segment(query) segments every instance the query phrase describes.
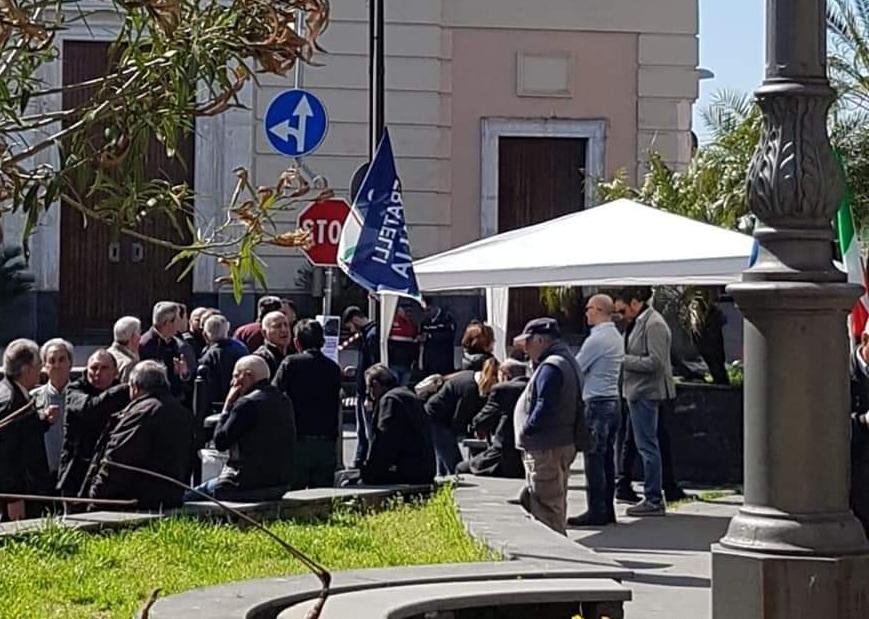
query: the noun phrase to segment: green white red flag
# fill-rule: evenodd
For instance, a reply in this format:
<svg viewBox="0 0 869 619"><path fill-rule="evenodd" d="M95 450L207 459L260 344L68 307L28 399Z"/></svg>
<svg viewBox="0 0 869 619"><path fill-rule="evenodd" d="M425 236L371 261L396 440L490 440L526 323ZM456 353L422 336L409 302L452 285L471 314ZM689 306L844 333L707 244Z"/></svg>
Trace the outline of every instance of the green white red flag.
<svg viewBox="0 0 869 619"><path fill-rule="evenodd" d="M860 249L859 239L856 229L851 206L850 191L846 188L845 195L839 207L837 215L837 225L842 261L846 271L848 282L857 284L863 287L863 293L852 309L849 319L850 332L853 337L859 338L862 334L869 318L869 294L867 294L867 283L865 266Z"/></svg>

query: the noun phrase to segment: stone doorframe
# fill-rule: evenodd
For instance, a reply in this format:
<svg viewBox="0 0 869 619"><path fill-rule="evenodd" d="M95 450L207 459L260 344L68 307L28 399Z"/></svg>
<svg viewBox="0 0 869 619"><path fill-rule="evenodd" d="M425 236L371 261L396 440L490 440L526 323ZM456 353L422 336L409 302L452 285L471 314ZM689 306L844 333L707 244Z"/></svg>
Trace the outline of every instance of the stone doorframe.
<svg viewBox="0 0 869 619"><path fill-rule="evenodd" d="M493 235L498 232L499 145L500 137L533 137L586 139L586 179L603 179L605 166L606 119L548 119L504 118L481 118L481 195L480 209L481 238ZM594 202L594 182L587 182L585 190L585 206L592 206Z"/></svg>
<svg viewBox="0 0 869 619"><path fill-rule="evenodd" d="M246 109L233 109L215 117L204 117L197 119L194 143L194 187L196 194L194 205L197 226L204 229L217 220L231 196L235 183L234 169L241 166L251 170L253 163L253 88L249 83L239 94L239 99ZM43 217L32 240L31 267L36 278L36 290L41 291L58 291L60 284L60 205L56 203ZM113 41L117 36L119 29L118 15L110 11L98 11L88 16L86 25L82 20L70 20L55 37L61 53L56 60L40 67L40 76L48 87L60 87L62 83L63 41ZM198 259L193 271L193 293L215 293L216 258L203 257ZM42 97L36 104L41 109L60 110L62 103L62 93ZM57 149L48 149L37 155L37 163L59 164ZM60 123L54 123L45 129L50 133L60 130Z"/></svg>

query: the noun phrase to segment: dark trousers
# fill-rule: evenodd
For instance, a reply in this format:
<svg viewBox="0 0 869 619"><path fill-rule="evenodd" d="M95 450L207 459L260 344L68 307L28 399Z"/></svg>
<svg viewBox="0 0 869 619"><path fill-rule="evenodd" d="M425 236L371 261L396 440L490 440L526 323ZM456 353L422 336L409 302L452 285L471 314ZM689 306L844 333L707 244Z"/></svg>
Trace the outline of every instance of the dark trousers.
<svg viewBox="0 0 869 619"><path fill-rule="evenodd" d="M592 519L603 522L608 521L615 521L614 503L615 485L615 457L614 450L621 416L620 412L621 402L617 397L609 399L593 399L587 402L585 410L589 433L589 444L585 456L585 471L587 482L587 491L588 512Z"/></svg>
<svg viewBox="0 0 869 619"><path fill-rule="evenodd" d="M295 447L295 464L293 490L309 488L326 487L333 487L337 461L336 454L335 440L326 438L298 437Z"/></svg>
<svg viewBox="0 0 869 619"><path fill-rule="evenodd" d="M857 420L852 419L851 438L851 486L850 503L855 515L862 523L867 535L869 535L869 429Z"/></svg>
<svg viewBox="0 0 869 619"><path fill-rule="evenodd" d="M661 400L658 409L657 435L661 455L662 473L662 487L665 495L672 495L680 489L675 477L671 453L671 446L668 428L668 421L675 407L675 400ZM633 474L635 463L638 457L638 452L626 402L622 400L622 421L618 434L618 442L620 446L618 477L616 484L618 488L629 489L634 479Z"/></svg>
<svg viewBox="0 0 869 619"><path fill-rule="evenodd" d="M362 464L366 461L368 454L369 440L372 430L372 413L365 408L365 393L357 394L357 400L355 410L356 431L357 437L357 444L354 462L354 468L361 468Z"/></svg>

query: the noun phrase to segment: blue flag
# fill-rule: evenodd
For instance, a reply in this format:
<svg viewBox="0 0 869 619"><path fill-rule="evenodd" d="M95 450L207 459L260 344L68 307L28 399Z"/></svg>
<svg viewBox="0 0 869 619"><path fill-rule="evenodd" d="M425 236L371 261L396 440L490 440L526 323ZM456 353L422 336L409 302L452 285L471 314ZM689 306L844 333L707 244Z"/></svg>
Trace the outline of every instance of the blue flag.
<svg viewBox="0 0 869 619"><path fill-rule="evenodd" d="M421 301L421 297L414 271L403 206L401 186L397 173L389 133L385 131L372 162L354 200L351 211L343 227L338 250L338 265L354 281L372 293L389 292Z"/></svg>

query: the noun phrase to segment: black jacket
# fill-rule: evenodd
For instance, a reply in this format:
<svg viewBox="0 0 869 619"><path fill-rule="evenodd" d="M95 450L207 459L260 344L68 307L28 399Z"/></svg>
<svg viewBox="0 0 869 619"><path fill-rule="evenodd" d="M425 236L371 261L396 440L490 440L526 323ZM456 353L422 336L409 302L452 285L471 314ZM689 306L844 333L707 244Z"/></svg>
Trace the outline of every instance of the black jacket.
<svg viewBox="0 0 869 619"><path fill-rule="evenodd" d="M377 324L373 321L362 327L359 345L359 351L356 375L356 380L357 396L364 398L366 391L366 387L364 375L365 371L380 360L380 351L379 332Z"/></svg>
<svg viewBox="0 0 869 619"><path fill-rule="evenodd" d="M523 478L525 474L521 453L516 447L513 423L513 413L516 403L527 385L530 378L522 376L494 386L483 408L473 419L471 425L474 431L490 436L490 447L469 461L471 472L476 475L516 478Z"/></svg>
<svg viewBox="0 0 869 619"><path fill-rule="evenodd" d="M164 364L170 384L172 394L181 399L184 394L184 382L175 370L174 360L182 356L178 339L173 337L168 341L164 341L158 331L153 327L143 334L140 343L139 352L140 360L155 360ZM191 373L196 368L188 368Z"/></svg>
<svg viewBox="0 0 869 619"><path fill-rule="evenodd" d="M230 457L219 477L221 487L237 490L254 490L282 486L289 488L293 478L296 433L292 403L279 391L266 381L255 384L249 393L238 399L230 410L222 415L215 431L214 444L219 451L230 451Z"/></svg>
<svg viewBox="0 0 869 619"><path fill-rule="evenodd" d="M851 457L852 463L851 486L851 506L869 536L869 427L852 417L851 440ZM857 358L859 348L851 354L850 365L851 412L857 415L862 415L869 412L869 378L863 372Z"/></svg>
<svg viewBox="0 0 869 619"><path fill-rule="evenodd" d="M102 463L104 459L147 469L187 483L189 479L193 433L193 415L167 392L142 396L131 402L122 414L118 423L111 433L104 451L96 456L97 472L87 494L93 499L134 499L138 501L136 509L157 509L178 506L182 503L183 489L162 481L140 474L110 467Z"/></svg>
<svg viewBox="0 0 869 619"><path fill-rule="evenodd" d="M212 344L206 349L199 361L200 374L204 370L204 374L209 402L218 402L222 403L225 399L229 389L235 364L244 354L241 346L234 344L227 338Z"/></svg>
<svg viewBox="0 0 869 619"><path fill-rule="evenodd" d="M456 373L449 377L438 391L425 402L425 410L432 423L447 427L457 434L466 434L471 421L484 405L486 400L479 394L479 387L475 379L475 371L465 370Z"/></svg>
<svg viewBox="0 0 869 619"><path fill-rule="evenodd" d="M376 404L372 422L373 429L366 461L361 469L362 481L371 484L428 484L433 483L435 472L435 459L429 423L420 401L413 392L404 387L395 387L383 395Z"/></svg>
<svg viewBox="0 0 869 619"><path fill-rule="evenodd" d="M435 373L445 375L454 372L454 346L456 330L456 323L452 316L445 309L437 308L434 314L422 322L420 329L425 338L423 346L423 369L426 374L431 374Z"/></svg>
<svg viewBox="0 0 869 619"><path fill-rule="evenodd" d="M181 339L190 345L193 351L196 360L198 360L207 346L207 342L205 341L203 332L199 330L195 332L191 331L184 332L181 336ZM194 369L192 366L188 369L192 372Z"/></svg>
<svg viewBox="0 0 869 619"><path fill-rule="evenodd" d="M309 350L285 358L274 377L273 384L291 400L295 415L296 431L299 438L316 437L323 439L336 440L340 432L341 388L341 372L338 365L322 354L321 350Z"/></svg>
<svg viewBox="0 0 869 619"><path fill-rule="evenodd" d="M277 371L286 355L277 347L267 341L252 353L253 354L264 359L269 367L270 373L270 377L275 378Z"/></svg>
<svg viewBox="0 0 869 619"><path fill-rule="evenodd" d="M52 483L45 452L44 433L47 427L32 409L25 417L0 430L0 492L9 493L42 494L50 494ZM4 419L28 404L29 399L12 380L5 378L0 381L0 420Z"/></svg>
<svg viewBox="0 0 869 619"><path fill-rule="evenodd" d="M129 390L126 384L117 384L102 392L97 391L85 378L68 385L66 393L66 411L64 425L64 435L58 474L57 488L66 496L79 496L99 439L109 425L112 415L120 411L129 404Z"/></svg>

